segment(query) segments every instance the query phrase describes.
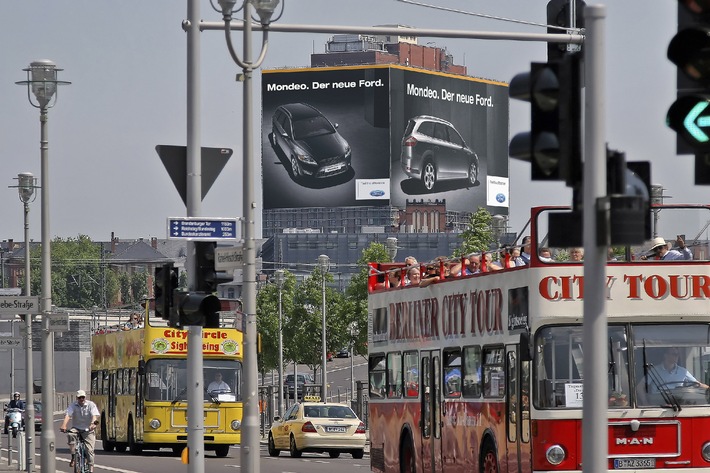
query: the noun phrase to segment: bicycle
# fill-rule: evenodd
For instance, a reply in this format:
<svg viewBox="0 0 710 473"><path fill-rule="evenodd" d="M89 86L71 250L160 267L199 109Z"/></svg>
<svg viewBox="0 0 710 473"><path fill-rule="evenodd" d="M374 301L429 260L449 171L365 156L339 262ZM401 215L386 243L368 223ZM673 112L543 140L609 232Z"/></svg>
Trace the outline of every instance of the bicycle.
<svg viewBox="0 0 710 473"><path fill-rule="evenodd" d="M61 429L59 430L65 433L71 433L75 434L77 439L74 457L73 473L90 473L90 468L88 462L85 439L91 431L88 428L81 431L75 428L70 429Z"/></svg>

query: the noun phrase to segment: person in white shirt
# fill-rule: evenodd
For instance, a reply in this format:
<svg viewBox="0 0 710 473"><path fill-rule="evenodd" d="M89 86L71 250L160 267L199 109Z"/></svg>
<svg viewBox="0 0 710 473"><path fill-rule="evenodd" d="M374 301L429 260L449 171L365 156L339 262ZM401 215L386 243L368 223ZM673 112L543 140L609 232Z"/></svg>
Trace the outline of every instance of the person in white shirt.
<svg viewBox="0 0 710 473"><path fill-rule="evenodd" d="M86 447L87 463L92 473L94 468L95 430L99 422L100 413L95 403L86 399L86 393L82 390L78 390L76 394L77 400L68 406L60 431L68 434L68 443L72 458L70 463L70 467L74 467L76 446L80 435ZM67 429L70 421L72 425L71 429Z"/></svg>
<svg viewBox="0 0 710 473"><path fill-rule="evenodd" d="M207 391L211 393L212 392L220 392L222 393L231 392L229 385L223 381L221 372L216 372L214 381L211 382L208 386Z"/></svg>

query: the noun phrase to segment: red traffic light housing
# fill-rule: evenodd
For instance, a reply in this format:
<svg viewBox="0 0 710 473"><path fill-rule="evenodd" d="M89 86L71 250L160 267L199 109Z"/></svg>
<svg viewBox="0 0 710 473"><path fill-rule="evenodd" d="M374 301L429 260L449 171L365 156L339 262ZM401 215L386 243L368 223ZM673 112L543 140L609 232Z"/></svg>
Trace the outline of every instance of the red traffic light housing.
<svg viewBox="0 0 710 473"><path fill-rule="evenodd" d="M178 268L173 267L173 263L167 263L154 269L154 286L155 310L156 315L168 321L170 314L173 304L173 292L178 286Z"/></svg>
<svg viewBox="0 0 710 473"><path fill-rule="evenodd" d="M176 317L176 326L182 328L189 326L201 326L207 328L219 328L219 312L221 309L221 304L219 298L215 295L202 292L175 291L174 296L175 303L174 310Z"/></svg>

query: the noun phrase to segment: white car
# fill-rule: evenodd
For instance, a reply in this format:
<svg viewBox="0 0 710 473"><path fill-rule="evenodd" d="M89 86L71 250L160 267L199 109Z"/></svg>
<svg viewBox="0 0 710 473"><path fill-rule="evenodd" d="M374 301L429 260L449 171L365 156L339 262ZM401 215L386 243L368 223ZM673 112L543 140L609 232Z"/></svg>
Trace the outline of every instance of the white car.
<svg viewBox="0 0 710 473"><path fill-rule="evenodd" d="M268 440L268 451L270 456L274 457L279 456L281 450L289 450L291 457L297 458L301 456L303 452L313 452L317 453L328 452L331 458L337 458L342 453L350 453L355 460L363 458L366 439L365 425L348 405L337 403L305 402L295 404L285 413L283 418L276 416L270 430Z"/></svg>

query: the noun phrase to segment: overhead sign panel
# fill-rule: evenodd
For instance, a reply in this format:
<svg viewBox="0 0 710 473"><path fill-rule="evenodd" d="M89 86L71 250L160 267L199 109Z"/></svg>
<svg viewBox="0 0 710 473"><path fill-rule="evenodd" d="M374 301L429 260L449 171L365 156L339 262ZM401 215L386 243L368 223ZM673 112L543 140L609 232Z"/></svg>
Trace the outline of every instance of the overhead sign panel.
<svg viewBox="0 0 710 473"><path fill-rule="evenodd" d="M179 217L172 217L168 219L167 235L169 239L206 240L211 241L229 239L238 239L237 228L237 218L215 218Z"/></svg>

